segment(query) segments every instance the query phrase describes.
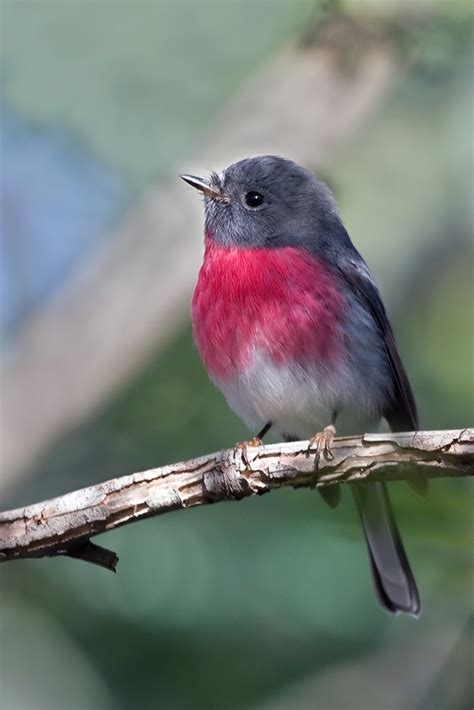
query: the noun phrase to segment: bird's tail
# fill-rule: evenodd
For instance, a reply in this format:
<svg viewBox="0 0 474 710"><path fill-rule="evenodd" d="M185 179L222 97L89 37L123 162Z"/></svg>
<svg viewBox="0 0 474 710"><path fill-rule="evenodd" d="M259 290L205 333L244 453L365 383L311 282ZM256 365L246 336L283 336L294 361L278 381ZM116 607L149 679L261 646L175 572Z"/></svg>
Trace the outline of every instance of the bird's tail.
<svg viewBox="0 0 474 710"><path fill-rule="evenodd" d="M373 578L377 596L380 603L387 611L394 614L405 612L417 618L421 610L420 598L417 587L397 526L385 483L362 483L351 486L362 523L367 543Z"/></svg>

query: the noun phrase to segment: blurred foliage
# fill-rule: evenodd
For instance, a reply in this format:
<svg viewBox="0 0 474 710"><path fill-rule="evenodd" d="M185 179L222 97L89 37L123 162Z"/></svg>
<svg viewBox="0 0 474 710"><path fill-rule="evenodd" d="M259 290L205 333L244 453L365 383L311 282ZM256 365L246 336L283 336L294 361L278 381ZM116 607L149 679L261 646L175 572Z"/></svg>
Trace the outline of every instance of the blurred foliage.
<svg viewBox="0 0 474 710"><path fill-rule="evenodd" d="M315 682L297 707L314 708L318 697L339 710L337 683L329 695L318 695L319 679L348 663L366 663L371 692L378 687L383 698L383 678L373 671L378 657L415 637L428 640L432 632L459 634L452 653L469 645L472 580L472 485L464 481L432 481L428 499L418 499L403 485L393 485L394 501L423 597L425 612L414 628L412 619L386 617L374 603L365 549L348 491L338 511L327 510L317 493L282 491L263 498L172 514L108 534L104 542L121 555L117 577L71 560L29 561L0 567L4 643L2 708L252 708L311 678ZM472 55L465 4L444 5L424 23L402 16L397 33L410 67L351 146L341 146L329 174L350 232L380 280L419 403L424 428L471 425L474 397L472 318L472 209L468 193L472 184L472 81L468 64ZM195 351L189 327L97 415L58 444L38 465L27 489L19 487L11 504L25 503L117 475L182 459L230 445L248 434L207 379ZM190 69L193 82L220 59L229 95L244 81L251 68L296 27L292 3L277 3L273 21L269 3L225 3L219 6L203 3L199 17L191 3L188 7L197 28L189 47L202 59ZM116 106L93 135L114 161L125 160L134 179L146 179L162 158L148 149L157 125L146 125L138 143L126 143L127 159L117 138L127 125L118 122ZM472 705L466 669L447 657L433 681L412 707L461 709ZM167 18L156 39L144 21L126 17L110 24L118 46L128 23L140 36L152 68L162 77L166 71L154 57L177 38L164 38ZM249 47L243 63L226 66L224 45L234 35L223 29L228 22ZM221 87L214 95L210 77L200 98L193 93L189 103L204 100L194 115L210 117L226 94ZM142 91L124 75L121 93L137 110L150 94L147 81ZM91 40L91 57L80 71L94 69L103 49ZM427 668L436 649L427 643L417 662ZM33 100L26 77L17 90L23 101ZM185 64L165 80L183 81L190 64ZM169 159L178 159L190 146L170 147ZM81 100L81 86L69 86L68 100ZM367 708L364 695L353 695L353 708ZM85 107L70 111L89 126ZM50 28L47 12L30 20ZM75 5L73 26L86 21ZM405 666L401 650L391 674ZM397 707L410 707L410 688ZM71 56L83 59L78 40ZM159 4L159 13L172 13L171 5ZM48 118L47 98L37 103ZM98 30L90 15L91 38ZM115 48L110 48L110 64L116 62ZM32 28L23 40L36 41ZM348 4L359 19L358 5Z"/></svg>
<svg viewBox="0 0 474 710"><path fill-rule="evenodd" d="M313 0L275 0L261 2L205 0L114 2L107 0L90 0L59 3L55 0L21 0L2 3L3 24L9 31L2 34L4 64L5 100L24 114L44 123L61 125L87 141L102 159L129 180L133 190L141 190L151 179L168 174L170 167L189 155L208 130L209 120L252 74L257 66L308 19L314 5Z"/></svg>

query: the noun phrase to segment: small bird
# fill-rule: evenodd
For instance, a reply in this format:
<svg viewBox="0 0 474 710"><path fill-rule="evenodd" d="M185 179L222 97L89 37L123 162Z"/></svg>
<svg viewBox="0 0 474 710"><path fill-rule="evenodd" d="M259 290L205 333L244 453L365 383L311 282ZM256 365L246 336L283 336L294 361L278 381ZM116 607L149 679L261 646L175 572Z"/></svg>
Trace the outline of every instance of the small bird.
<svg viewBox="0 0 474 710"><path fill-rule="evenodd" d="M184 174L180 177L203 194L205 207L205 252L192 302L193 331L199 353L210 377L224 395L230 407L242 418L249 428L259 432L251 443L257 444L272 427L286 440L310 439L318 453L330 458L331 443L336 431L341 434L359 434L377 428L383 416L393 431L409 431L418 429L416 405L377 286L363 258L354 247L338 213L335 201L328 187L309 171L279 156L260 156L242 160L206 179ZM351 486L364 530L377 597L382 607L392 613L404 612L417 617L421 609L419 593L395 521L385 483L362 483ZM329 503L336 506L339 495L325 494Z"/></svg>

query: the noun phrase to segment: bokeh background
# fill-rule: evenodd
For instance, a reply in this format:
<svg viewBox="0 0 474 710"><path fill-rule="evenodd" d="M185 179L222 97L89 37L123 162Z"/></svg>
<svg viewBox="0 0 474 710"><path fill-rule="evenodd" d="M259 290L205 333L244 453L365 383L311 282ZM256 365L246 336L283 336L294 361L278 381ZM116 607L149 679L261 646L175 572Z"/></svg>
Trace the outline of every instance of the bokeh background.
<svg viewBox="0 0 474 710"><path fill-rule="evenodd" d="M3 339L1 504L3 509L50 497L87 484L226 447L248 434L206 377L192 342L188 306L202 252L200 200L176 178L180 171L202 174L248 155L270 152L286 155L315 170L333 188L349 231L380 283L414 387L424 429L472 426L474 397L473 286L473 23L471 2L323 2L319 0L136 0L1 0L1 326ZM118 575L69 559L23 561L0 566L0 707L10 710L245 708L302 710L466 709L473 707L472 668L472 488L466 480L432 482L427 499L416 498L405 485L393 485L394 502L425 605L421 619L389 618L375 604L360 527L347 493L338 511L328 510L316 493L284 490L267 497L172 514L109 533L103 541L120 555Z"/></svg>

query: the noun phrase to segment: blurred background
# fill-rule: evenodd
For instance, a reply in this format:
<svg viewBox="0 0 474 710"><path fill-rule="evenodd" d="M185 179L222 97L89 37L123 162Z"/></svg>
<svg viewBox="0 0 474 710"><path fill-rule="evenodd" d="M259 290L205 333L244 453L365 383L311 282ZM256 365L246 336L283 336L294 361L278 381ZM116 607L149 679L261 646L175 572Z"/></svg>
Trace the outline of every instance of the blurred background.
<svg viewBox="0 0 474 710"><path fill-rule="evenodd" d="M176 178L181 171L204 175L245 156L270 152L285 155L316 171L335 191L348 230L379 282L418 401L424 429L472 426L474 398L473 285L473 22L471 2L324 2L320 0L137 0L1 0L1 190L0 321L3 344L1 509L24 505L113 477L225 448L249 435L205 376L192 341L188 306L202 253L202 210L199 198ZM12 710L244 708L304 710L467 709L472 707L472 543L473 533L472 486L465 480L431 482L429 498L417 498L403 485L392 485L394 501L425 606L421 620L387 617L375 603L360 527L347 492L338 511L330 511L316 493L284 490L263 498L176 513L121 529L101 539L121 556L117 575L70 559L15 562L0 567L0 707Z"/></svg>

